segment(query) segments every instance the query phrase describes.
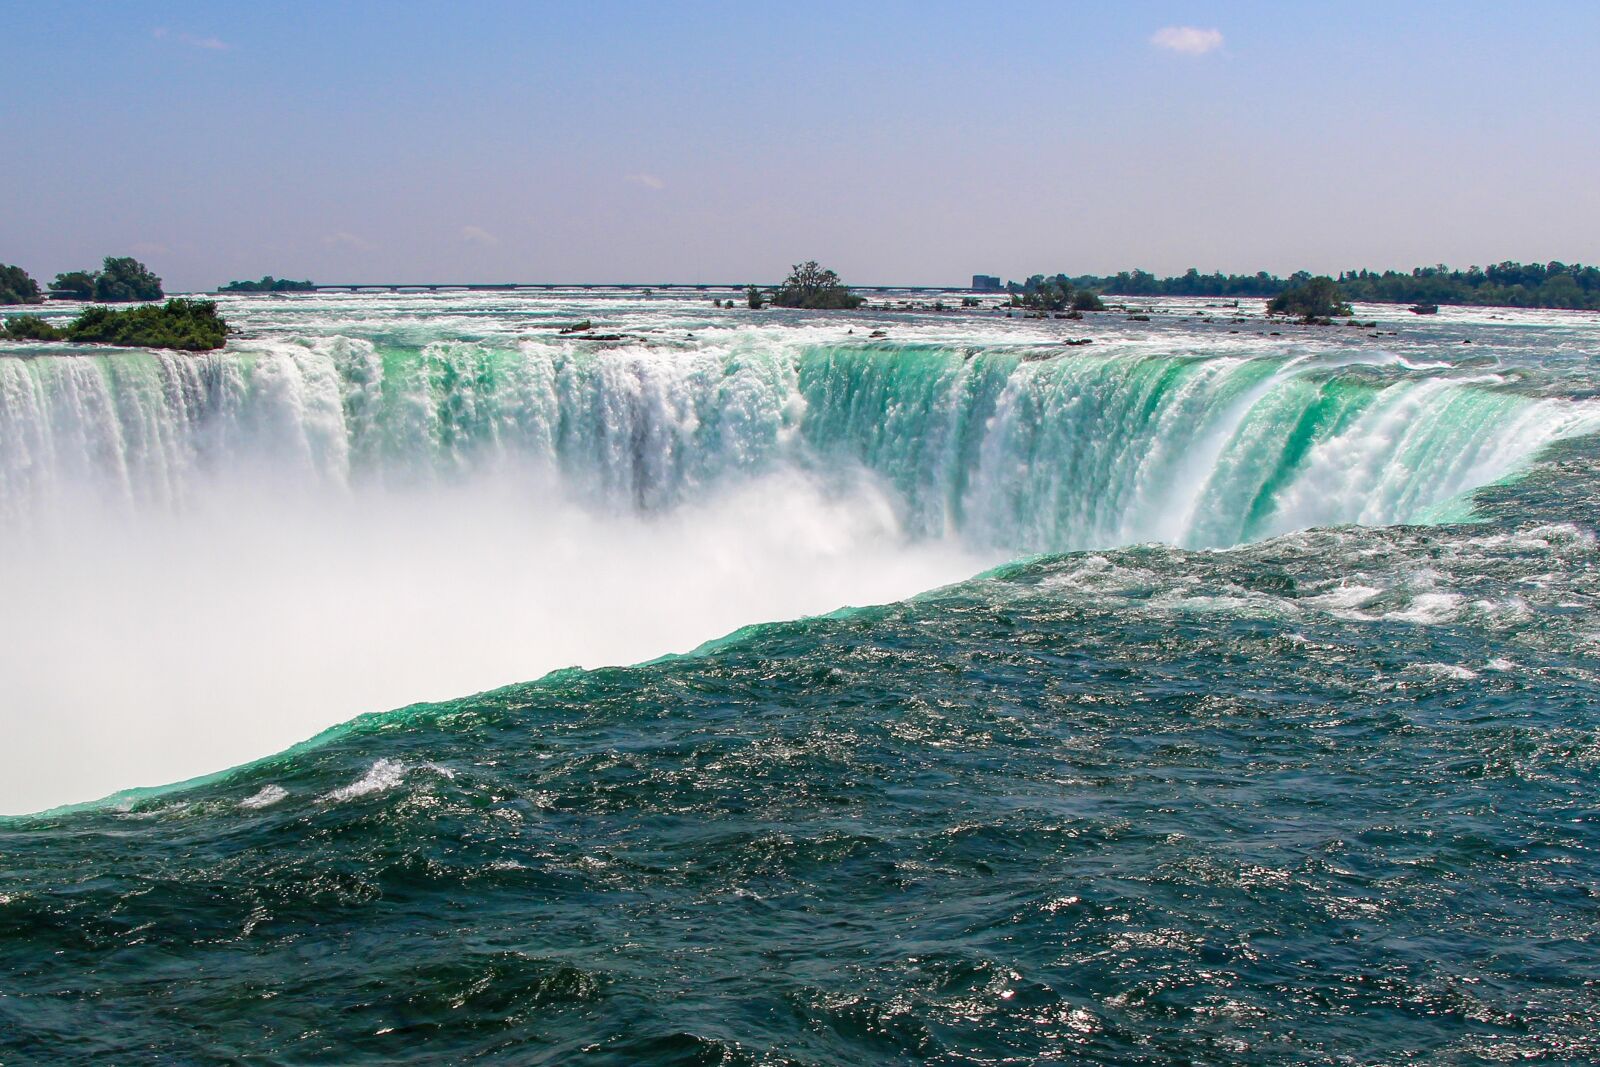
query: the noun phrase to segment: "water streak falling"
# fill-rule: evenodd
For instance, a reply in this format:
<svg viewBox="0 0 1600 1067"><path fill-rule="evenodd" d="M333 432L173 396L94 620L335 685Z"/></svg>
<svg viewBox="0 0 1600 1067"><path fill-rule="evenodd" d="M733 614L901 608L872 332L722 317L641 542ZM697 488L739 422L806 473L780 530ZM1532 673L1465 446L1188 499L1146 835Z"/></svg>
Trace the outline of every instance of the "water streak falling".
<svg viewBox="0 0 1600 1067"><path fill-rule="evenodd" d="M908 533L1012 551L1066 550L1154 540L1188 546L1223 546L1314 525L1418 521L1463 492L1514 471L1547 442L1597 425L1594 404L1518 394L1486 380L1323 364L1300 356L1208 357L1128 351L1033 360L1015 347L796 343L776 337L700 346L439 342L410 348L338 336L306 342L284 341L200 357L142 353L0 361L0 509L15 522L49 514L64 496L85 492L135 508L180 506L221 483L264 478L296 490L427 484L516 470L531 492L559 491L594 506L656 513L781 469L828 478L872 477L891 489Z"/></svg>

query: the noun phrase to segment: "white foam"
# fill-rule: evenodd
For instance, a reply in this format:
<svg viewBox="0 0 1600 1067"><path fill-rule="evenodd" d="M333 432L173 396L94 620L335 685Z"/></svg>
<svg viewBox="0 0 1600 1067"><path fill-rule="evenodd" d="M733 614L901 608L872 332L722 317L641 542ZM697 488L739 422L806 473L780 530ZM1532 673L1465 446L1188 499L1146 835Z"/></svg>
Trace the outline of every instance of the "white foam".
<svg viewBox="0 0 1600 1067"><path fill-rule="evenodd" d="M1387 612L1382 617L1388 620L1412 622L1427 625L1435 625L1454 620L1461 612L1465 598L1459 594L1445 593L1422 593L1417 595L1407 607Z"/></svg>
<svg viewBox="0 0 1600 1067"><path fill-rule="evenodd" d="M320 799L324 802L336 803L387 790L399 785L404 779L406 768L402 761L379 759L371 766L363 777L349 785L333 791Z"/></svg>
<svg viewBox="0 0 1600 1067"><path fill-rule="evenodd" d="M1382 594L1384 590L1378 587L1358 584L1341 585L1321 594L1302 598L1299 602L1303 605L1333 611L1346 611L1364 606Z"/></svg>
<svg viewBox="0 0 1600 1067"><path fill-rule="evenodd" d="M255 794L239 802L239 807L249 809L262 809L278 803L289 795L287 790L277 784L268 784Z"/></svg>
<svg viewBox="0 0 1600 1067"><path fill-rule="evenodd" d="M1439 677L1453 680L1466 681L1474 679L1479 676L1477 671L1458 665L1439 663L1425 663L1419 665L1419 669L1425 672Z"/></svg>

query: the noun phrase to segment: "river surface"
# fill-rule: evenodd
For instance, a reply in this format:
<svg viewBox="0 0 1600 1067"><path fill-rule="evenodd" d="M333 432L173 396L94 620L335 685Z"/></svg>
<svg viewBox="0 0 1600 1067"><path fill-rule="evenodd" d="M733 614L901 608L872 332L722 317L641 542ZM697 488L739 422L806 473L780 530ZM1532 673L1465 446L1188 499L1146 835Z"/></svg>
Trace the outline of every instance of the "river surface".
<svg viewBox="0 0 1600 1067"><path fill-rule="evenodd" d="M238 334L221 353L191 355L0 344L0 715L0 810L23 814L0 823L0 1063L486 1062L632 1064L1585 1062L1600 1056L1600 547L1600 315L1358 306L1363 327L1269 324L1255 302L1165 301L1070 321L899 306L820 314L712 308L710 294L554 294L381 294L224 298Z"/></svg>

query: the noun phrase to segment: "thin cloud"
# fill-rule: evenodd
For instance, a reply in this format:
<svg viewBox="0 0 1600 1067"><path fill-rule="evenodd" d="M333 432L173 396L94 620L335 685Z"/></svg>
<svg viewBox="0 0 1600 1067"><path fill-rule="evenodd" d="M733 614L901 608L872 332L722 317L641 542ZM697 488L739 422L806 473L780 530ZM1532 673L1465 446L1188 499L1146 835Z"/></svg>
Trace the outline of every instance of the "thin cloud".
<svg viewBox="0 0 1600 1067"><path fill-rule="evenodd" d="M172 39L186 46L198 49L214 51L227 51L233 49L230 44L214 36L208 36L204 37L185 32L174 35L165 27L158 27L152 30L152 37L159 40Z"/></svg>
<svg viewBox="0 0 1600 1067"><path fill-rule="evenodd" d="M1187 55L1202 55L1220 48L1224 42L1223 34L1215 28L1203 28L1188 26L1170 26L1159 29L1149 40L1155 47Z"/></svg>
<svg viewBox="0 0 1600 1067"><path fill-rule="evenodd" d="M491 233L477 226L468 225L462 228L461 233L462 238L468 242L485 246L492 246L500 243L498 238Z"/></svg>
<svg viewBox="0 0 1600 1067"><path fill-rule="evenodd" d="M323 244L330 248L350 248L360 250L371 250L374 246L369 242L357 235L344 231L338 231L323 237Z"/></svg>
<svg viewBox="0 0 1600 1067"><path fill-rule="evenodd" d="M652 190L659 190L665 188L666 184L660 177L647 173L635 173L627 176L625 180L630 183Z"/></svg>

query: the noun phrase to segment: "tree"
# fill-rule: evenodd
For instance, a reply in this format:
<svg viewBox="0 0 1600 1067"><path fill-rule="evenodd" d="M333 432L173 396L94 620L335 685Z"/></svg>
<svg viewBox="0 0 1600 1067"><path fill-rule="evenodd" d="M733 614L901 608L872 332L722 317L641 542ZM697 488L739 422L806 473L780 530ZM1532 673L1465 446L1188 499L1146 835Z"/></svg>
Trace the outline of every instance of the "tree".
<svg viewBox="0 0 1600 1067"><path fill-rule="evenodd" d="M58 274L50 287L52 292L66 295L73 299L90 300L94 293L95 277L94 273L83 271L72 271Z"/></svg>
<svg viewBox="0 0 1600 1067"><path fill-rule="evenodd" d="M1098 294L1093 290L1085 288L1075 291L1072 302L1072 309L1076 311L1104 311L1105 307Z"/></svg>
<svg viewBox="0 0 1600 1067"><path fill-rule="evenodd" d="M775 306L814 309L855 309L864 302L863 298L854 295L842 283L834 271L821 268L815 260L793 266L791 273L780 288L771 293L771 301Z"/></svg>
<svg viewBox="0 0 1600 1067"><path fill-rule="evenodd" d="M1071 306L1074 293L1073 285L1067 277L1059 274L1050 279L1042 275L1033 275L1020 286L1013 282L1008 285L1012 295L1011 305L1046 311L1062 311Z"/></svg>
<svg viewBox="0 0 1600 1067"><path fill-rule="evenodd" d="M38 283L20 267L0 264L0 305L11 304L31 304L43 302Z"/></svg>
<svg viewBox="0 0 1600 1067"><path fill-rule="evenodd" d="M1330 277L1320 276L1307 279L1300 284L1280 294L1269 302L1267 309L1269 314L1281 314L1298 315L1308 319L1351 315L1351 308L1343 300L1338 284Z"/></svg>
<svg viewBox="0 0 1600 1067"><path fill-rule="evenodd" d="M99 301L110 302L130 302L162 299L163 294L161 280L143 264L131 257L107 257L104 261L102 270L94 281L94 298Z"/></svg>
<svg viewBox="0 0 1600 1067"><path fill-rule="evenodd" d="M99 272L75 271L58 274L50 289L71 299L94 300L105 302L127 302L157 300L164 296L161 280L143 264L131 257L106 257Z"/></svg>

